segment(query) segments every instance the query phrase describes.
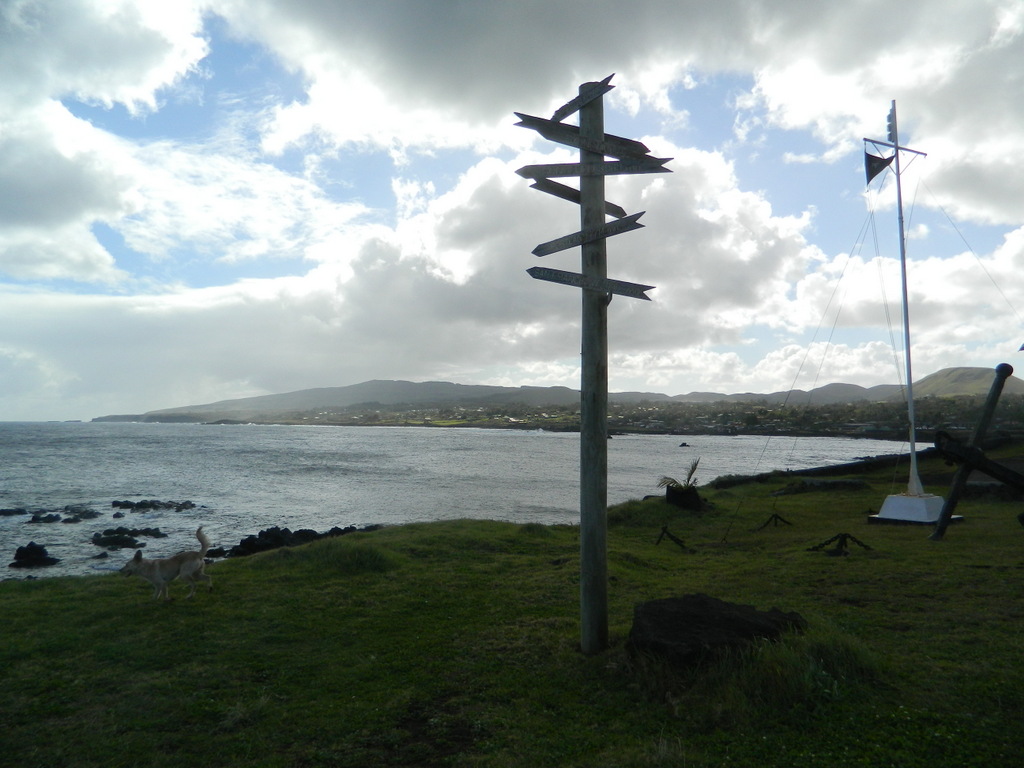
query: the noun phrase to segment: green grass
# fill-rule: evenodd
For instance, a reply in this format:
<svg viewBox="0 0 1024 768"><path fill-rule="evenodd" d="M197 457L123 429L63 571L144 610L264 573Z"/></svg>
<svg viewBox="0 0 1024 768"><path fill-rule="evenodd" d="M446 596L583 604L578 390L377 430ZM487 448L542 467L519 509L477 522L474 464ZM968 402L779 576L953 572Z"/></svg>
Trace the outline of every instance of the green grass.
<svg viewBox="0 0 1024 768"><path fill-rule="evenodd" d="M7 766L786 766L1018 766L1024 747L1018 716L1024 709L1024 531L1015 519L1020 503L973 500L960 503L967 522L950 528L943 543L927 540L928 528L866 525L866 512L891 492L891 477L869 475L863 488L771 496L795 478L785 475L722 489L700 489L713 506L699 513L680 512L658 500L623 504L609 511L610 649L590 657L578 653L578 532L575 527L456 521L387 528L211 565L215 591L184 600L185 586L173 583L171 604L156 603L146 582L114 576L0 582L0 765ZM684 670L626 652L634 605L640 601L691 592L803 614L810 629ZM870 545L839 558L808 549L843 531ZM655 544L664 525L686 544L685 550L667 538ZM792 523L758 529L774 512Z"/></svg>

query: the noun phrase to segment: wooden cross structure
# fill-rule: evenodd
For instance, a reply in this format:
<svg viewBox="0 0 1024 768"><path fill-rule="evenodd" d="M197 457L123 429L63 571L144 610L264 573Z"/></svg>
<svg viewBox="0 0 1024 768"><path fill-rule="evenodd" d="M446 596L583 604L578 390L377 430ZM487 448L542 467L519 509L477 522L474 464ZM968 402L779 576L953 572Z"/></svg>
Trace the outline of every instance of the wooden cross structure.
<svg viewBox="0 0 1024 768"><path fill-rule="evenodd" d="M983 472L993 478L1024 491L1024 476L987 458L980 448L994 413L1005 382L1013 373L1013 367L1005 362L996 367L994 378L978 423L969 442L965 444L958 441L941 431L936 434L935 447L946 458L959 464L935 529L929 538L934 541L941 541L953 517L954 511L971 473L975 470Z"/></svg>
<svg viewBox="0 0 1024 768"><path fill-rule="evenodd" d="M582 297L581 350L580 546L581 648L584 653L598 653L608 646L607 574L607 405L608 395L607 330L607 306L614 294L650 301L645 292L655 287L608 279L606 238L643 227L638 221L644 212L628 215L620 206L604 201L606 175L671 172L663 165L672 158L654 158L643 143L604 133L603 96L613 88L610 75L602 81L580 84L577 96L556 110L549 120L516 112L519 126L534 130L546 139L580 149L579 163L532 165L518 169L517 174L533 181L531 187L580 206L580 231L538 245L533 252L538 258L576 247L581 247L581 273L536 266L526 271L534 278L581 288ZM578 176L579 189L551 179ZM578 127L561 121L579 112Z"/></svg>

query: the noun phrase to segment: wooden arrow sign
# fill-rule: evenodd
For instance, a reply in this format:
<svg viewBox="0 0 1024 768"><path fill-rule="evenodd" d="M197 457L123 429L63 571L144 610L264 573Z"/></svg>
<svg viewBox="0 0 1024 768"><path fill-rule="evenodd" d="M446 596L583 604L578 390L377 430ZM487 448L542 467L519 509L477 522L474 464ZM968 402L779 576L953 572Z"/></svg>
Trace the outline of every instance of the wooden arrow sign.
<svg viewBox="0 0 1024 768"><path fill-rule="evenodd" d="M580 190L545 178L541 178L529 185L531 189L538 189L543 192L569 202L580 205ZM626 218L626 209L604 200L604 213L609 216L613 216L617 219Z"/></svg>
<svg viewBox="0 0 1024 768"><path fill-rule="evenodd" d="M571 202L581 205L581 195L580 191L572 187L546 179L537 179L530 187ZM605 200L604 208L605 214L618 218L626 217L626 211L621 207Z"/></svg>
<svg viewBox="0 0 1024 768"><path fill-rule="evenodd" d="M531 252L536 256L541 257L597 240L641 228L643 224L638 223L638 219L645 213L641 212L592 228L573 233L539 245Z"/></svg>
<svg viewBox="0 0 1024 768"><path fill-rule="evenodd" d="M602 139L592 139L581 136L579 127L547 120L517 112L515 114L521 121L514 125L535 130L546 139L577 148L623 159L632 158L645 158L649 152L648 147L641 142L605 133Z"/></svg>
<svg viewBox="0 0 1024 768"><path fill-rule="evenodd" d="M520 168L515 172L520 176L533 179L559 177L617 175L651 173L668 173L672 171L662 166L673 158L660 158L647 157L625 160L594 163L574 163L531 165Z"/></svg>
<svg viewBox="0 0 1024 768"><path fill-rule="evenodd" d="M615 294L650 301L650 297L645 295L645 291L652 289L656 286L651 286L604 278L592 278L576 273L542 267L532 267L527 271L533 278L582 288L608 294Z"/></svg>
<svg viewBox="0 0 1024 768"><path fill-rule="evenodd" d="M614 73L599 82L588 83L581 87L579 95L555 111L552 116L552 121L560 121L580 110L580 108L603 95L614 88L610 83Z"/></svg>

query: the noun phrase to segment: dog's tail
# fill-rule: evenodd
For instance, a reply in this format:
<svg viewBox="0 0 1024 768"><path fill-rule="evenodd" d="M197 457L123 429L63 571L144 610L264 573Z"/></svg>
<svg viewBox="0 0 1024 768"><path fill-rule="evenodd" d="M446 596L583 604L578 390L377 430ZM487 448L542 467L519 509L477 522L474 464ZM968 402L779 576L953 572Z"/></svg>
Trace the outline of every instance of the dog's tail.
<svg viewBox="0 0 1024 768"><path fill-rule="evenodd" d="M203 528L201 525L196 532L196 536L201 545L200 556L204 558L211 545L209 538L203 533Z"/></svg>

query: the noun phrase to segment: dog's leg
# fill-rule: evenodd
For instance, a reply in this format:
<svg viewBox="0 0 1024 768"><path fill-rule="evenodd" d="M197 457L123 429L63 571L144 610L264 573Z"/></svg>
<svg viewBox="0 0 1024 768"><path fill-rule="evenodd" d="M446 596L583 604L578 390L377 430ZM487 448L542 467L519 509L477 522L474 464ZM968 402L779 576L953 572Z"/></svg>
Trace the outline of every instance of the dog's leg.
<svg viewBox="0 0 1024 768"><path fill-rule="evenodd" d="M193 597L198 586L199 582L205 582L208 591L212 591L212 578L201 570L198 570L188 577L191 585L191 590L187 598L191 598Z"/></svg>

